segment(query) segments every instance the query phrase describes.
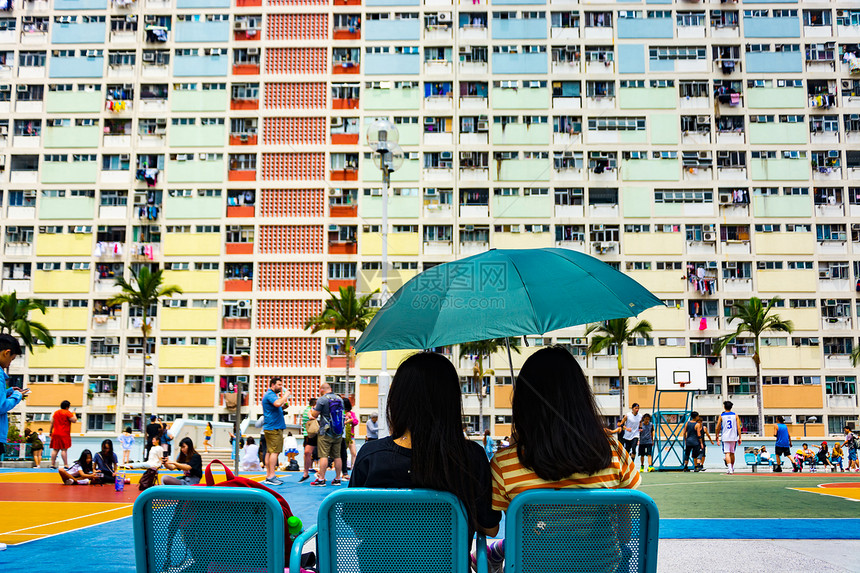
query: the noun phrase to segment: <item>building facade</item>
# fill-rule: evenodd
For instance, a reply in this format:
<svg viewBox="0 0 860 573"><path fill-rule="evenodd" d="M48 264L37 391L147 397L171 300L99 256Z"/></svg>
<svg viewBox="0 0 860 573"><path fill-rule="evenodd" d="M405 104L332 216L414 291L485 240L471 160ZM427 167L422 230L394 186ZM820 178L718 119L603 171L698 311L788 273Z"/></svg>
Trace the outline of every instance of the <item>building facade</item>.
<svg viewBox="0 0 860 573"><path fill-rule="evenodd" d="M231 419L226 396L239 386L246 412L256 412L270 376L283 376L295 397L294 416L325 378L354 398L363 419L376 405L380 356L372 353L358 357L348 386L341 338L304 331L305 318L323 309L324 289L354 284L361 293L380 287L382 179L363 140L365 126L381 116L397 124L407 160L394 175L388 206L389 289L393 291L424 268L495 247L560 247L583 251L618 267L664 299L668 306L641 315L654 325L654 338L626 349L622 374L629 400L651 405L656 356L709 356L709 384L694 405L711 423L729 397L750 432L755 432L755 371L748 338L712 358L712 339L733 329L730 304L753 297L781 297L777 312L795 323L795 333L766 335L762 342L766 423L779 414L819 435L833 434L858 420L857 379L849 357L857 342L860 227L860 8L847 1L756 2L507 0L189 0L10 0L0 14L0 158L2 185L2 291L45 300L57 347L37 350L13 367L13 374L33 390L23 409L27 420L44 423L63 398L83 412L80 431L112 433L137 422L142 394L162 418ZM152 310L153 337L143 341L140 316L126 308L108 308L115 278L143 266L165 269L165 280L185 293ZM540 345L563 343L580 359L607 417L620 411L615 355L586 356L583 327L532 339L515 364ZM484 403L485 423L499 437L510 433L510 376L503 356L497 356ZM445 348L464 375L465 413L477 428L478 401L469 378L474 362ZM150 379L142 380L144 354L151 356ZM391 370L405 353L388 353Z"/></svg>

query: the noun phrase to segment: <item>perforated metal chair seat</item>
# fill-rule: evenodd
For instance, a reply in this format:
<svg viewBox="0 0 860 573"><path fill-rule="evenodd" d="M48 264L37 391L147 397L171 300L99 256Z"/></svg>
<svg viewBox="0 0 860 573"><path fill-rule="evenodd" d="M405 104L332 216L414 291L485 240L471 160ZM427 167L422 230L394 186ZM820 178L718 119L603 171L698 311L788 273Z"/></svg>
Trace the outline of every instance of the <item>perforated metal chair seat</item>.
<svg viewBox="0 0 860 573"><path fill-rule="evenodd" d="M137 573L284 573L284 534L282 509L274 497L265 492L251 489L161 486L148 489L136 499L133 509L133 521L136 567Z"/></svg>
<svg viewBox="0 0 860 573"><path fill-rule="evenodd" d="M317 534L319 573L468 573L470 543L466 514L460 501L451 493L428 490L384 490L349 488L329 495L322 503L319 509L317 526L306 532L295 542L291 571L296 561L296 549ZM485 547L484 536L480 536L479 547ZM485 571L485 555L479 567Z"/></svg>
<svg viewBox="0 0 860 573"><path fill-rule="evenodd" d="M537 489L518 494L513 500L506 514L505 545L505 573L656 573L659 516L656 505L646 494L631 490L582 489Z"/></svg>

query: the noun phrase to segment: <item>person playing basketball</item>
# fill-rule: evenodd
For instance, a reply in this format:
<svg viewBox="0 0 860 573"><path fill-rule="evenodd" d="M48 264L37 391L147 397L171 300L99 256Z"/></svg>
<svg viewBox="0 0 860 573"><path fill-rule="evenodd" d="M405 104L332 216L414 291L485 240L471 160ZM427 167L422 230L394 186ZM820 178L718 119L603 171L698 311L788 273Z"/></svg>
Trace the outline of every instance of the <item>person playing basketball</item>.
<svg viewBox="0 0 860 573"><path fill-rule="evenodd" d="M732 410L733 404L730 400L723 403L725 410L718 419L715 431L718 445L722 442L722 448L728 469L726 473L730 475L734 473L735 451L737 445L741 443L741 435L739 431L739 417Z"/></svg>

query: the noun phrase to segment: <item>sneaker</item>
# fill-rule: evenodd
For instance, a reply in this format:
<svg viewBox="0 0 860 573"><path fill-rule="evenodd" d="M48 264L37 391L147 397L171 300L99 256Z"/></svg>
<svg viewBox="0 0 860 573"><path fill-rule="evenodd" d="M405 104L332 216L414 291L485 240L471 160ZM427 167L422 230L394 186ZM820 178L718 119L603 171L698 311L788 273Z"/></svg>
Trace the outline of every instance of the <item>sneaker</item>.
<svg viewBox="0 0 860 573"><path fill-rule="evenodd" d="M276 478L271 478L273 479L265 479L261 482L263 485L270 486L275 486L282 485L283 482L282 482Z"/></svg>
<svg viewBox="0 0 860 573"><path fill-rule="evenodd" d="M650 472L656 471L655 470L655 468L653 466L649 466L647 471Z"/></svg>
<svg viewBox="0 0 860 573"><path fill-rule="evenodd" d="M303 475L298 481L298 483L301 483L311 478L310 477L309 475Z"/></svg>
<svg viewBox="0 0 860 573"><path fill-rule="evenodd" d="M332 486L340 486L342 483L340 479L333 479L331 483Z"/></svg>
<svg viewBox="0 0 860 573"><path fill-rule="evenodd" d="M317 479L310 483L311 486L317 486L322 487L326 486L326 480L323 480Z"/></svg>

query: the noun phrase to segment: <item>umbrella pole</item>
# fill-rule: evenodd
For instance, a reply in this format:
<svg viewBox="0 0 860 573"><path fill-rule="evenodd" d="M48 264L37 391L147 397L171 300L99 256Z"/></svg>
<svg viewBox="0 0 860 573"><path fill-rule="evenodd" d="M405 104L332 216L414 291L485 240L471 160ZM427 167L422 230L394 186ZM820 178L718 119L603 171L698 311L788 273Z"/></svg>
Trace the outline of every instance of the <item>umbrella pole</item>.
<svg viewBox="0 0 860 573"><path fill-rule="evenodd" d="M514 371L510 346L509 339L508 337L505 337L506 348L509 361L509 364L512 381L512 385L515 386L516 380L514 373Z"/></svg>

